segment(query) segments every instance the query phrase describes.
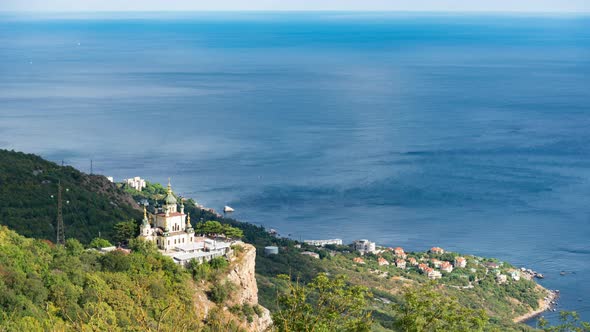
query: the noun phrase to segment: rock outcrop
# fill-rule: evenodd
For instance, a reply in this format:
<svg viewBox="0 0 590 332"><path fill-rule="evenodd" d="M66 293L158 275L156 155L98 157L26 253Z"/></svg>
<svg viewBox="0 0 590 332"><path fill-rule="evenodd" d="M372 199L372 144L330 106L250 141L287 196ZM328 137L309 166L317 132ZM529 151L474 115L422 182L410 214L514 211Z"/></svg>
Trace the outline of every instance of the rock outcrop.
<svg viewBox="0 0 590 332"><path fill-rule="evenodd" d="M242 248L234 250L230 263L228 272L213 283L202 281L195 283L196 291L194 296L197 310L205 323L212 316L216 316L216 319L232 326L239 326L240 330L256 332L268 331L272 324L272 320L269 310L263 307L258 304L258 291L257 282L255 276L255 268L256 248L252 245L240 242L235 245ZM206 293L214 286L214 283L232 283L231 294L227 300L221 304L217 304L209 300ZM233 310L235 308L244 308L244 305L255 309L255 314L247 318Z"/></svg>
<svg viewBox="0 0 590 332"><path fill-rule="evenodd" d="M256 248L250 244L240 243L239 245L243 248L243 252L233 258L230 271L228 275L227 280L237 286L233 298L236 303L242 305L247 304L251 306L258 306L260 309L260 313L248 326L249 331L265 331L271 326L272 322L269 310L263 307L258 304L258 291L257 282L255 276L255 268Z"/></svg>

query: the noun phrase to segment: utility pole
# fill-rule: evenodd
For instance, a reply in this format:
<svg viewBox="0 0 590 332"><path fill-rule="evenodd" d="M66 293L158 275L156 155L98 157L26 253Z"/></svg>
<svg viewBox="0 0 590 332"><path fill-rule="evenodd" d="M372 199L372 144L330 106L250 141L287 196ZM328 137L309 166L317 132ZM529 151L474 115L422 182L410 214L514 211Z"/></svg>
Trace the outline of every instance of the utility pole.
<svg viewBox="0 0 590 332"><path fill-rule="evenodd" d="M63 220L62 207L62 190L61 181L59 181L58 184L58 192L57 196L58 201L57 216L57 238L56 243L59 245L64 245L65 243L65 236Z"/></svg>
<svg viewBox="0 0 590 332"><path fill-rule="evenodd" d="M92 176L93 172L93 161L91 158L90 165L90 173Z"/></svg>

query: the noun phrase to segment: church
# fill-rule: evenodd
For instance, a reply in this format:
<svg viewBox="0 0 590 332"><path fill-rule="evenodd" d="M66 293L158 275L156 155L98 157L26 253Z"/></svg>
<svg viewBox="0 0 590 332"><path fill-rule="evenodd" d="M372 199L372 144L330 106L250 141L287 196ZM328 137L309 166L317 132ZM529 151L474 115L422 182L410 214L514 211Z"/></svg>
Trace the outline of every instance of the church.
<svg viewBox="0 0 590 332"><path fill-rule="evenodd" d="M158 248L167 252L172 249L192 247L191 244L197 242L194 230L190 222L190 215L184 214L184 205L182 201L178 204L177 200L172 191L171 185L169 180L166 197L164 199L164 203L160 208L156 207L155 213L148 218L148 213L144 206L144 216L143 221L140 227L140 237L146 240L155 242Z"/></svg>

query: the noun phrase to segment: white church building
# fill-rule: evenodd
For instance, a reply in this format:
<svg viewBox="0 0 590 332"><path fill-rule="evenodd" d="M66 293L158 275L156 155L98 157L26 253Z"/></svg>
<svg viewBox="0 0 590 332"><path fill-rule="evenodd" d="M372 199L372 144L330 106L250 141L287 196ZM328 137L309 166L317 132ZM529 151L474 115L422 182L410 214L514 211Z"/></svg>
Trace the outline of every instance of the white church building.
<svg viewBox="0 0 590 332"><path fill-rule="evenodd" d="M227 255L231 250L231 242L210 239L195 233L190 221L190 215L185 214L182 200L179 205L178 202L172 191L171 185L169 181L166 195L164 199L164 203L161 208L156 208L155 213L148 216L146 208L144 206L144 216L143 221L140 227L140 233L139 237L149 241L153 241L164 254L170 256L179 264L185 265L189 261L193 259L200 261L198 262L208 261L212 258Z"/></svg>

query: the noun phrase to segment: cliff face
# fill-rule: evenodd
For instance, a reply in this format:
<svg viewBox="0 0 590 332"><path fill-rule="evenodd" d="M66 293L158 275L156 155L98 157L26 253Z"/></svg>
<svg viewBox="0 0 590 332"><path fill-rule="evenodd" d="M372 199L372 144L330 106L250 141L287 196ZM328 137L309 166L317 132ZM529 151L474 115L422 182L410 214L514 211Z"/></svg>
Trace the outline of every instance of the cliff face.
<svg viewBox="0 0 590 332"><path fill-rule="evenodd" d="M228 275L227 280L235 285L236 289L233 299L236 304L242 305L247 304L251 306L258 306L260 309L260 314L249 323L247 327L249 331L266 331L272 323L269 310L263 307L258 305L258 291L257 282L255 276L255 266L256 250L254 246L242 243L241 246L245 249L242 253L234 256L231 266L231 269Z"/></svg>
<svg viewBox="0 0 590 332"><path fill-rule="evenodd" d="M228 272L213 283L203 282L197 282L195 295L194 299L198 313L202 318L204 322L213 319L226 324L226 331L248 331L259 332L268 331L272 324L272 320L269 310L263 307L258 304L258 290L255 275L255 265L256 251L255 247L249 244L239 243L240 250L235 250L231 259ZM227 283L231 285L231 294L225 302L220 304L216 304L208 299L207 294L215 284L223 284ZM246 306L255 312L246 317L243 310ZM236 310L242 307L242 311Z"/></svg>

